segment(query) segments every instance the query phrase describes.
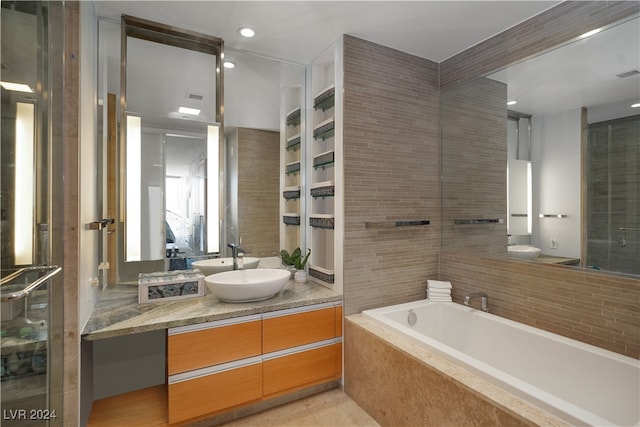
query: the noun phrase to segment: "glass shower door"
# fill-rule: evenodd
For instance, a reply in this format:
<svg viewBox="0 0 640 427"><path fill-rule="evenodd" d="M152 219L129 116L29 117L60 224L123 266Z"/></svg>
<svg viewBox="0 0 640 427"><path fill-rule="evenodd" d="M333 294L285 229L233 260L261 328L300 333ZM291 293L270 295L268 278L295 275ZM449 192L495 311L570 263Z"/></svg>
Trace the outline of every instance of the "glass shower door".
<svg viewBox="0 0 640 427"><path fill-rule="evenodd" d="M62 2L2 1L0 11L1 50L0 195L0 421L1 427L62 426L63 297L61 268L49 265L61 261L62 243L57 241L56 252L52 251L51 230L60 235L62 205L54 202L59 179L53 179L53 172L60 169L61 158L53 143L62 139L62 101L56 96L61 85L63 65L62 44L64 40Z"/></svg>
<svg viewBox="0 0 640 427"><path fill-rule="evenodd" d="M590 267L631 274L640 274L640 143L640 115L628 117L589 125L589 132L587 154L587 184L588 188L587 207L587 262Z"/></svg>

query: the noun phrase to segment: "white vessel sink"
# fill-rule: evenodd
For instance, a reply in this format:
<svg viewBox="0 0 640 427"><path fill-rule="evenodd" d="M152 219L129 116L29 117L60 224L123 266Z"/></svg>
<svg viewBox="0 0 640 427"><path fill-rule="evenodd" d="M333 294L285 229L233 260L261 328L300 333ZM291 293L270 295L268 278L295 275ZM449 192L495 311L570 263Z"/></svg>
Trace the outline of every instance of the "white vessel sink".
<svg viewBox="0 0 640 427"><path fill-rule="evenodd" d="M509 257L521 259L534 259L538 257L542 249L536 247L524 245L513 245L507 247Z"/></svg>
<svg viewBox="0 0 640 427"><path fill-rule="evenodd" d="M205 276L222 272L233 270L233 258L229 257L225 258L216 258L197 261L192 263L193 268L199 269ZM243 257L243 269L253 269L257 268L260 261L260 258L248 257Z"/></svg>
<svg viewBox="0 0 640 427"><path fill-rule="evenodd" d="M210 291L212 291L218 299L227 302L250 302L268 299L279 293L289 280L291 275L288 270L263 268L257 269L228 271L211 275L205 277L205 281Z"/></svg>

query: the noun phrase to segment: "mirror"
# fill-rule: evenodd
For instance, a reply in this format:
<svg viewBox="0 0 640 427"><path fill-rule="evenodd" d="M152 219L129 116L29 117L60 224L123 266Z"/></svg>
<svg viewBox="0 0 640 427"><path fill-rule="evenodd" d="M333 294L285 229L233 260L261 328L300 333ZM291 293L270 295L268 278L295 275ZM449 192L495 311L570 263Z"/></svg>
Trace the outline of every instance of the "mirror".
<svg viewBox="0 0 640 427"><path fill-rule="evenodd" d="M640 153L638 149L640 109L630 107L640 101L640 21L636 18L472 82L466 82L443 93L443 220L454 217L453 208L460 208L456 216L504 220L471 225L451 226L449 239L443 230L443 248L505 255L506 245L530 245L542 249L536 261L575 264L588 268L640 275L640 214L638 202L640 191ZM474 117L477 131L464 146L452 131L456 121L471 124L467 117ZM461 165L475 149L479 165L472 165L470 174ZM512 180L506 178L507 164ZM528 185L526 169L531 168ZM507 101L518 101L507 107ZM531 190L529 202L527 184ZM499 116L506 119L498 124Z"/></svg>
<svg viewBox="0 0 640 427"><path fill-rule="evenodd" d="M195 255L220 251L219 194L218 176L220 144L222 132L222 76L221 72L223 41L214 37L180 30L132 17L122 16L122 69L121 74L122 142L125 154L124 201L125 230L124 261L139 261L162 260L179 252ZM182 185L181 199L168 201L173 209L169 219L166 213L167 182L173 186ZM177 150L189 158L174 159L167 156L176 152L175 144L185 145ZM184 246L178 245L171 225L176 228ZM177 163L189 163L189 169L176 167ZM168 165L173 173L168 175Z"/></svg>
<svg viewBox="0 0 640 427"><path fill-rule="evenodd" d="M226 243L239 241L254 256L271 256L279 251L280 245L278 240L280 191L279 186L280 148L279 135L280 129L281 87L294 76L301 75L304 82L304 66L234 49L226 46L225 59L234 63L234 68L225 70L223 90L224 94L224 136L220 144L220 168L218 172L220 196L220 256L226 256ZM200 122L170 117L165 120L166 125L155 124L153 130L164 140L165 198L165 217L175 238L180 259L212 256L206 252L197 253L197 247L202 244L203 227L198 228L198 221L187 222L185 200L178 201L171 195L186 195L184 173L199 162L197 147L203 147L206 134ZM99 95L102 100L107 100L107 93L120 93L120 23L101 19L99 23ZM140 271L158 271L170 267L170 260L124 262L124 243L120 241L120 251L112 259L118 259L118 277L110 278L109 282L135 280ZM270 187L256 192L254 186L243 178L251 178L251 172L269 170L270 175L257 181ZM103 101L103 112L99 117L101 140L106 141L107 103ZM202 202L202 177L195 178L191 171L191 184L199 183L198 189L190 186L191 201L198 199L194 196L197 192ZM269 154L262 156L255 148L264 149L266 136L270 142ZM122 220L115 228L118 232L126 227L123 211ZM175 75L182 75L182 66ZM189 235L186 228L190 228L194 231ZM247 139L246 135L259 135ZM132 88L129 81L126 88ZM166 250L163 243L160 250ZM175 157L176 150L181 156Z"/></svg>

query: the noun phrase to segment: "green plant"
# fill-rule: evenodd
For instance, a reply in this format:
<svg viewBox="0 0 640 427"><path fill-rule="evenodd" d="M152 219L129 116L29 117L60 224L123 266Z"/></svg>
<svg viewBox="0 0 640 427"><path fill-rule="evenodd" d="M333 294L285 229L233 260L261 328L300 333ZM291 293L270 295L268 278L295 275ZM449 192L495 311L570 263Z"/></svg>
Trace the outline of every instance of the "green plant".
<svg viewBox="0 0 640 427"><path fill-rule="evenodd" d="M301 249L298 246L290 255L284 248L280 253L280 257L284 265L290 266L294 266L298 270L302 270L304 269L310 255L311 251L309 248L307 253L303 258Z"/></svg>

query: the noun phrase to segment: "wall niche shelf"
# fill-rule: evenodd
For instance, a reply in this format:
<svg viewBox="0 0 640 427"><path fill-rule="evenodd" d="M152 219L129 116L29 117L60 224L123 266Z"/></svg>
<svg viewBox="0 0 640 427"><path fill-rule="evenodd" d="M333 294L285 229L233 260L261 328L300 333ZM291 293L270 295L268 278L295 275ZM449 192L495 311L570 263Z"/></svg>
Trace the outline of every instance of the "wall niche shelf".
<svg viewBox="0 0 640 427"><path fill-rule="evenodd" d="M335 194L335 186L333 181L325 181L323 182L319 182L312 185L310 189L310 193L312 197L316 198L333 197Z"/></svg>
<svg viewBox="0 0 640 427"><path fill-rule="evenodd" d="M336 85L332 84L326 88L319 93L314 99L314 109L319 110L326 111L326 110L334 107L335 101L335 86Z"/></svg>
<svg viewBox="0 0 640 427"><path fill-rule="evenodd" d="M309 217L309 225L313 228L334 230L334 216L330 214L311 214Z"/></svg>
<svg viewBox="0 0 640 427"><path fill-rule="evenodd" d="M301 107L296 107L295 109L290 112L286 115L286 125L289 126L296 126L300 125L301 121Z"/></svg>
<svg viewBox="0 0 640 427"><path fill-rule="evenodd" d="M313 265L309 265L309 275L323 282L331 284L335 283L335 271L327 269Z"/></svg>
<svg viewBox="0 0 640 427"><path fill-rule="evenodd" d="M315 156L313 160L313 167L316 168L322 167L326 167L334 163L335 159L335 155L333 150L321 153Z"/></svg>
<svg viewBox="0 0 640 427"><path fill-rule="evenodd" d="M335 130L335 122L334 118L330 118L320 123L314 128L313 133L313 138L317 140L325 140L330 138L334 136Z"/></svg>
<svg viewBox="0 0 640 427"><path fill-rule="evenodd" d="M287 139L286 150L296 150L300 148L301 140L301 136L299 133Z"/></svg>
<svg viewBox="0 0 640 427"><path fill-rule="evenodd" d="M283 193L283 198L287 200L292 200L299 199L300 197L300 186L295 186L291 187L288 187L284 188Z"/></svg>
<svg viewBox="0 0 640 427"><path fill-rule="evenodd" d="M300 226L300 214L295 214L291 213L293 214L284 214L283 217L283 223L286 225Z"/></svg>
<svg viewBox="0 0 640 427"><path fill-rule="evenodd" d="M294 162L288 163L286 166L286 173L287 175L299 173L300 171L301 165L300 161L296 161Z"/></svg>

